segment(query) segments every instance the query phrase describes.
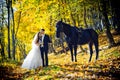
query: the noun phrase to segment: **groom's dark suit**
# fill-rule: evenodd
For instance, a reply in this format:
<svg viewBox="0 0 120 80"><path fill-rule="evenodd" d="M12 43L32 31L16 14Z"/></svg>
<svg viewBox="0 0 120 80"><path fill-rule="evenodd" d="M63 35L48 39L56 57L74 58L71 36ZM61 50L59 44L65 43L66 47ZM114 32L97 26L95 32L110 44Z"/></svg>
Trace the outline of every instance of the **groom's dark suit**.
<svg viewBox="0 0 120 80"><path fill-rule="evenodd" d="M41 54L42 61L43 65L43 67L46 66L48 66L48 43L51 43L51 41L48 35L45 34L43 40L43 46L40 46Z"/></svg>

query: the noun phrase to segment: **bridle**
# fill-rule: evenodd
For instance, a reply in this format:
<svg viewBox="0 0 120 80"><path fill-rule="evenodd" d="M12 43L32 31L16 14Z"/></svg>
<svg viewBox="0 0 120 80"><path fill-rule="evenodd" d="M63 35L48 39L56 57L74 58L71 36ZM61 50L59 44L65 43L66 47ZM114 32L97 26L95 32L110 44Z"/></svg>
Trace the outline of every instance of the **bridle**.
<svg viewBox="0 0 120 80"><path fill-rule="evenodd" d="M60 24L61 28L61 32L63 32L63 27L62 20Z"/></svg>

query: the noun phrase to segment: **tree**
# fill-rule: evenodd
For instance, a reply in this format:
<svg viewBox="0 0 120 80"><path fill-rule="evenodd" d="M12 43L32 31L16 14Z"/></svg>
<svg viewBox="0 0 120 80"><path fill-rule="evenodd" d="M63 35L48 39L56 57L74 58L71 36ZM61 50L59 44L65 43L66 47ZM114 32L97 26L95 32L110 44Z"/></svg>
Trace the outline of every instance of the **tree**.
<svg viewBox="0 0 120 80"><path fill-rule="evenodd" d="M79 26L85 27L86 24L89 28L89 26L93 28L94 28L94 24L95 26L99 24L101 23L99 22L103 19L103 15L100 13L103 13L104 15L106 25L104 26L108 26L106 28L106 33L109 39L108 39L110 44L111 41L111 44L114 43L114 40L110 39L112 38L112 34L110 32L110 27L108 21L108 16L112 17L109 14L111 12L107 12L108 8L109 10L110 8L107 4L106 7L106 11L104 12L103 12L105 9L102 11L98 10L98 6L101 10L102 6L97 4L100 3L98 2L102 0L24 0L20 1L22 0L15 1L17 0L13 0L14 2L13 6L15 6L17 10L16 11L14 14L15 16L15 39L20 40L24 45L25 43L26 48L26 52L28 52L31 47L30 48L31 41L33 37L33 36L40 28L44 28L45 29L47 34L51 35L53 38L55 35L55 26L57 21L63 19L63 21L68 23L71 25L80 27ZM94 18L93 17L93 16L98 16ZM106 15L105 13L106 13L108 14ZM18 47L18 45L15 46ZM30 36L25 36L28 35ZM102 2L101 4L103 4ZM18 29L19 27L19 31ZM108 4L108 1L107 2ZM25 34L27 35L24 35Z"/></svg>
<svg viewBox="0 0 120 80"><path fill-rule="evenodd" d="M13 23L12 28L13 26L12 31L12 57L15 61L15 47L16 49L15 43L16 45L15 40L15 28L14 17L14 13L12 5L11 5L10 9L11 7L12 17L12 21Z"/></svg>
<svg viewBox="0 0 120 80"><path fill-rule="evenodd" d="M103 17L104 15L104 19L106 30L106 34L109 42L109 46L114 46L115 44L115 42L112 35L110 31L110 26L108 18L107 9L107 4L106 6L107 1L103 0L101 0L102 11Z"/></svg>
<svg viewBox="0 0 120 80"><path fill-rule="evenodd" d="M6 0L7 7L8 11L8 58L11 58L10 49L10 9L12 2L11 0Z"/></svg>
<svg viewBox="0 0 120 80"><path fill-rule="evenodd" d="M113 19L113 22L114 26L117 26L116 30L120 35L120 6L118 5L120 5L118 0L108 0L110 1L111 11Z"/></svg>
<svg viewBox="0 0 120 80"><path fill-rule="evenodd" d="M0 45L1 47L0 52L3 60L5 57L5 53L4 48L5 44L4 46L5 42L4 41L4 32L3 25L4 27L3 23L4 24L3 20L4 22L4 13L3 9L4 5L4 2L0 3L0 5L1 9L0 9L2 13L0 15L1 15L0 18L1 16L2 20L0 20Z"/></svg>
<svg viewBox="0 0 120 80"><path fill-rule="evenodd" d="M87 20L86 13L86 6L84 0L83 2L84 14L83 12L84 18L83 16L84 20L84 22L86 29L88 27L87 22L86 18Z"/></svg>

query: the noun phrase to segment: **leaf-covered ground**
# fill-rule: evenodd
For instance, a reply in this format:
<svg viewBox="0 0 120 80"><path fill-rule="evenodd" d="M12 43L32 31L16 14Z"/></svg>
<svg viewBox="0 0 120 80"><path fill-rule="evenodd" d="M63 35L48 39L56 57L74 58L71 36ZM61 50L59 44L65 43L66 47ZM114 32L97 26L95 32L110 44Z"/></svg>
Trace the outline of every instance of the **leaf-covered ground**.
<svg viewBox="0 0 120 80"><path fill-rule="evenodd" d="M92 60L92 62L88 63L89 55L89 53L81 52L83 53L78 53L77 56L78 61L76 62L71 62L71 60L70 53L66 54L65 53L61 54L54 55L53 53L51 54L49 54L49 66L44 68L40 67L35 70L27 70L20 68L22 62L8 61L10 60L3 61L5 62L1 64L0 69L0 79L5 80L11 79L14 80L92 80L119 80L120 78L120 45L115 46L117 47L107 48L108 43L106 38L104 34L99 36L100 47L99 60L98 59L95 63L95 52L94 52ZM115 38L116 43L119 42L120 36L116 35L114 35L114 40ZM87 45L85 45L82 47L87 49Z"/></svg>

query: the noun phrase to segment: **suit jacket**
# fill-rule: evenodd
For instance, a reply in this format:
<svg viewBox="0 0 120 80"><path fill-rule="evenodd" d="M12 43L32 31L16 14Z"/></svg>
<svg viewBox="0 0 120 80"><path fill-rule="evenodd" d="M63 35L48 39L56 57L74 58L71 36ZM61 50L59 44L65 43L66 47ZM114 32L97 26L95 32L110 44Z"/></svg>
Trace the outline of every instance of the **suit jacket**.
<svg viewBox="0 0 120 80"><path fill-rule="evenodd" d="M48 43L51 43L51 41L48 35L45 34L43 41L44 50L47 51L48 51Z"/></svg>

